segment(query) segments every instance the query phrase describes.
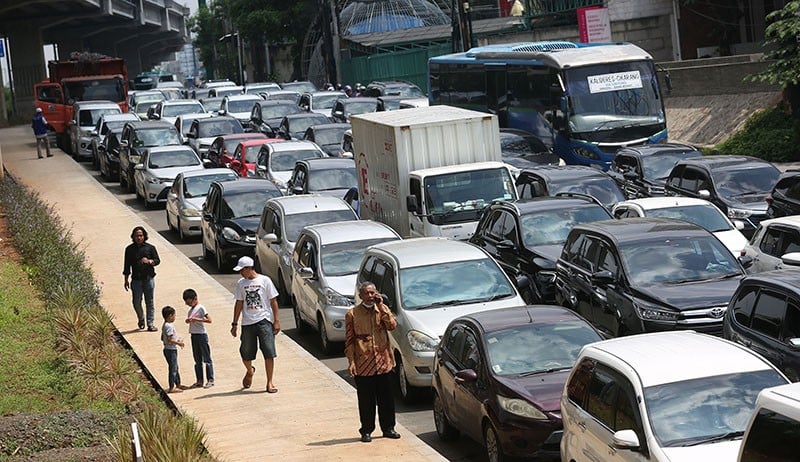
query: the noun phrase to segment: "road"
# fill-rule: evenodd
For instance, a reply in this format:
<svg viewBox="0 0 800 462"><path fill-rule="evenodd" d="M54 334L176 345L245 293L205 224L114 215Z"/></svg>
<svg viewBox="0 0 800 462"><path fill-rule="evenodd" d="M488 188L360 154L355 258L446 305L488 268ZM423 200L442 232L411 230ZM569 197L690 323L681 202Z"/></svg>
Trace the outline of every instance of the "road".
<svg viewBox="0 0 800 462"><path fill-rule="evenodd" d="M163 206L150 210L133 194L124 192L117 182L106 182L100 177L99 172L91 168L91 163L80 163L90 174L120 201L140 216L145 223L161 235L222 285L232 291L239 278L237 273L219 273L213 261L206 261L202 258L200 238L181 243L177 233L169 231L166 221L166 213ZM459 462L483 462L487 460L483 447L475 442L463 437L454 442L443 442L438 439L435 428L432 411L432 400L428 396L413 404L406 404L401 401L398 393L396 397L397 413L397 421L449 460ZM301 335L296 329L291 307L283 305L280 310L280 321L284 333L354 387L354 383L347 373L347 362L342 353L326 357L321 351L318 338L314 332ZM212 312L231 314L233 305L232 299L230 307L209 307ZM281 367L279 360L275 370L278 375ZM353 412L358 412L354 407Z"/></svg>

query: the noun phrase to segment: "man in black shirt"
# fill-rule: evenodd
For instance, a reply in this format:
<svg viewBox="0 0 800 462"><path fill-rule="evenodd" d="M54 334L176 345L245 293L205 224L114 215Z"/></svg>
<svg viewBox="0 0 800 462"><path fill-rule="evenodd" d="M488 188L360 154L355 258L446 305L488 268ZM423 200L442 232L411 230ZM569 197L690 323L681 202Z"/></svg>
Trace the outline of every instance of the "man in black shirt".
<svg viewBox="0 0 800 462"><path fill-rule="evenodd" d="M147 330L153 332L158 330L154 324L154 282L155 272L154 267L158 265L160 261L156 248L147 242L148 234L142 226L138 226L133 229L131 236L133 243L127 246L124 253L124 287L127 292L130 287L132 294L132 302L138 318L138 329L145 329L145 316L142 309L142 297L144 296L146 307L146 314ZM129 282L129 275L132 280Z"/></svg>

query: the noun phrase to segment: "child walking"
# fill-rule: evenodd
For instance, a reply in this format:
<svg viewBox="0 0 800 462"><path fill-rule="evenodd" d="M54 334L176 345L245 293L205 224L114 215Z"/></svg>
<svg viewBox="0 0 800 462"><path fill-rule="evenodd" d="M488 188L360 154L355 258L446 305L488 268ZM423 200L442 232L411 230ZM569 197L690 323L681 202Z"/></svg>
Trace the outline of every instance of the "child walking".
<svg viewBox="0 0 800 462"><path fill-rule="evenodd" d="M205 323L212 323L211 318L203 305L199 304L196 291L192 289L186 289L183 293L183 297L185 304L190 307L185 321L189 326L189 331L191 335L191 342L194 361L194 369L196 377L196 382L190 387L195 388L203 387L209 388L214 386L214 375L209 343ZM207 382L203 385L203 369L204 363Z"/></svg>
<svg viewBox="0 0 800 462"><path fill-rule="evenodd" d="M178 346L184 347L183 341L178 337L174 326L174 322L176 317L176 312L174 308L170 306L163 306L162 311L163 321L161 339L164 345L163 350L168 366L168 380L169 386L168 393L177 393L189 388L181 384L178 366Z"/></svg>

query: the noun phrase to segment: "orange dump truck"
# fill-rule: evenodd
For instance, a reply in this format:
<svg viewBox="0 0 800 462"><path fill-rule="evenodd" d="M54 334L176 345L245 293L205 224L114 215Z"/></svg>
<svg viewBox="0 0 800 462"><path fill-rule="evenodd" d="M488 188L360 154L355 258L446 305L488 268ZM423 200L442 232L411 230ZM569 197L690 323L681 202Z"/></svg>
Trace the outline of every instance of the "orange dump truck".
<svg viewBox="0 0 800 462"><path fill-rule="evenodd" d="M128 80L126 65L124 59L109 57L93 53L72 53L69 59L48 62L49 79L34 86L35 107L41 108L48 123L56 134L58 145L63 149L69 149L69 138L68 131L70 123L73 119L73 104L78 101L97 100L111 101L119 104L123 112L128 112L127 104Z"/></svg>

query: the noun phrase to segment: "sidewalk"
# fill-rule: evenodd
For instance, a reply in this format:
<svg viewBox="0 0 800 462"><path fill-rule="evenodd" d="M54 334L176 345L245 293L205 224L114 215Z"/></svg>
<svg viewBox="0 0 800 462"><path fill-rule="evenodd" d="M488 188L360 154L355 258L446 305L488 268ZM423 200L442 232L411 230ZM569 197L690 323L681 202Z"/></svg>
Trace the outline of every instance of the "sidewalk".
<svg viewBox="0 0 800 462"><path fill-rule="evenodd" d="M209 389L194 389L169 396L181 412L197 419L207 433L206 445L211 454L219 461L270 460L290 461L368 459L376 461L421 460L441 461L445 459L400 425L395 428L403 437L399 440L376 438L369 444L359 443L359 425L355 389L285 335L276 337L275 385L280 389L277 394L267 394L263 361L255 360L256 371L252 387L245 391L240 384L244 371L238 352L239 340L229 335L233 301L232 288L223 287L193 263L154 230L148 228L149 240L159 251L162 263L157 268L155 297L157 326L161 325L160 307L169 304L180 314L186 311L180 293L190 287L198 291L200 302L207 307L214 322L208 326L217 385ZM29 127L0 128L0 156L8 173L17 181L39 193L42 200L52 205L84 251L102 289L101 302L143 363L165 389L167 372L159 334L135 330L136 317L131 305L130 294L123 290L122 255L133 227L142 224L134 212L126 207L68 156L57 149L53 158L38 159ZM194 383L191 349L187 347L178 353L183 384ZM184 323L176 323L177 330L188 341L188 329Z"/></svg>

